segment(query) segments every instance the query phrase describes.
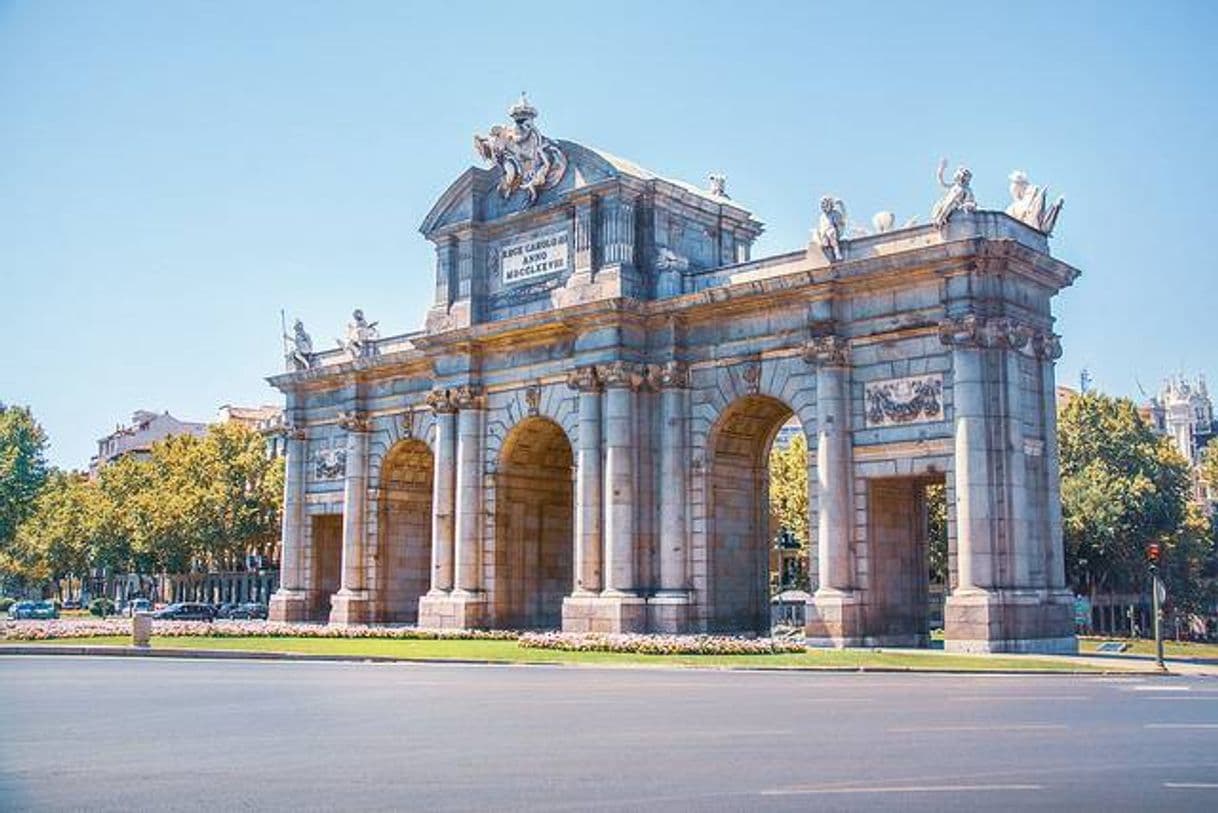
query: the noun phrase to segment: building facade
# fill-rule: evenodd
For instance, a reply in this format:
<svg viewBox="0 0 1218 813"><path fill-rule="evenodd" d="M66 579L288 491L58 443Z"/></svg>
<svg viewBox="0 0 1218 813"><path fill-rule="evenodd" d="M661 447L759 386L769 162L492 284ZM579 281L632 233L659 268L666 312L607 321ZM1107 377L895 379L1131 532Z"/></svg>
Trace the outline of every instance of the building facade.
<svg viewBox="0 0 1218 813"><path fill-rule="evenodd" d="M156 413L144 410L139 410L134 413L130 424L116 427L115 431L98 440L98 453L90 461L90 477L96 477L101 468L123 457L132 457L138 460L150 459L153 444L168 437L186 434L201 437L207 433L207 423L178 420L168 412Z"/></svg>
<svg viewBox="0 0 1218 813"><path fill-rule="evenodd" d="M914 527L926 483L947 485L952 586L945 613L947 648L977 651L1073 651L1072 601L1064 575L1056 458L1053 299L1079 272L1049 255L1046 233L1006 213L976 209L966 169L959 171L928 225L893 229L890 214L870 236L847 231L842 207L828 206L809 247L752 260L752 245L763 225L713 178L710 191L673 181L591 148L542 136L524 99L509 112L514 122L475 140L490 169L470 168L441 196L420 229L436 248L435 303L418 333L381 338L357 311L344 349L316 353L300 325L287 372L269 379L285 395L286 491L280 589L272 599L272 618L342 623L401 622L431 627L545 627L575 631L764 632L769 628L768 448L792 415L807 436L813 594L805 617L810 641L830 645L915 643L924 639L928 603L925 537Z"/></svg>

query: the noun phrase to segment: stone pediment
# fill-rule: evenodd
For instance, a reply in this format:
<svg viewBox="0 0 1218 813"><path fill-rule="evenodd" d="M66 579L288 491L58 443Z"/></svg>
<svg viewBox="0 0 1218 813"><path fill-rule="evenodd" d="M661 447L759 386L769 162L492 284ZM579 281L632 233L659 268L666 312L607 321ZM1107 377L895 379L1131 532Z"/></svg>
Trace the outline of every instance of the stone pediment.
<svg viewBox="0 0 1218 813"><path fill-rule="evenodd" d="M500 190L505 174L501 167L470 167L455 180L439 198L420 226L421 233L430 239L452 229L507 220L567 203L582 191L605 190L622 181L639 191L645 190L680 201L690 207L717 211L721 209L736 220L751 221L751 213L744 207L726 197L715 195L692 184L660 176L638 165L595 148L564 140L553 140L567 161L566 171L556 184L541 191L531 204L527 190L518 188L505 198Z"/></svg>

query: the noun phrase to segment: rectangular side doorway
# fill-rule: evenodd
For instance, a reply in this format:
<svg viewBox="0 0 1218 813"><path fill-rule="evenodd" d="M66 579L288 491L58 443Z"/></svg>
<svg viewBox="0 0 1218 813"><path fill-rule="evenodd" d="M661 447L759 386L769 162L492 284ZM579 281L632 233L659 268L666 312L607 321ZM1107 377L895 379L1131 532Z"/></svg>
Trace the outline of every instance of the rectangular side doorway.
<svg viewBox="0 0 1218 813"><path fill-rule="evenodd" d="M942 535L945 542L945 529L939 529L944 479L918 477L868 480L868 554L869 576L864 619L864 637L874 645L916 647L929 647L933 620L932 592L942 592L932 585L932 561L946 569L946 552L936 543L932 557L932 538Z"/></svg>

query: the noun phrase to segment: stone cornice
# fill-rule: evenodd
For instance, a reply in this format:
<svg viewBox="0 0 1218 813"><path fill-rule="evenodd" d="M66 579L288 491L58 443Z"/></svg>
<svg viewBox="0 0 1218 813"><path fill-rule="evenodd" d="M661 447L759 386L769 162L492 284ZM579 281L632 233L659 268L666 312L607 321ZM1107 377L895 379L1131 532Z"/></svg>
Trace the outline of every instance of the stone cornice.
<svg viewBox="0 0 1218 813"><path fill-rule="evenodd" d="M1022 351L1028 348L1036 357L1054 359L1060 357L1061 349L1058 337L1050 331L1044 331L1013 318L1004 316L983 317L971 313L956 317L949 317L939 323L939 336L943 344L955 347L982 349L995 348Z"/></svg>

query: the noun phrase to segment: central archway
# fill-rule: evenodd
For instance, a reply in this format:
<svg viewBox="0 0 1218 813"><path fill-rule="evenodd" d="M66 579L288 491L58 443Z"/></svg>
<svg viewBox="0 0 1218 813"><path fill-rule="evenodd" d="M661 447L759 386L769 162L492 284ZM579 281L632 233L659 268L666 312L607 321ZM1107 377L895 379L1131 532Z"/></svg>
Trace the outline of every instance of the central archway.
<svg viewBox="0 0 1218 813"><path fill-rule="evenodd" d="M748 395L732 403L717 420L708 439L708 470L710 499L708 552L709 624L711 631L768 633L770 629L770 572L771 530L769 490L769 451L778 432L794 413L782 402L768 396Z"/></svg>
<svg viewBox="0 0 1218 813"><path fill-rule="evenodd" d="M408 439L395 444L382 464L378 502L379 554L379 617L386 622L416 623L418 615L418 600L430 587L431 521L434 464L431 451L422 440Z"/></svg>
<svg viewBox="0 0 1218 813"><path fill-rule="evenodd" d="M560 426L544 418L531 417L514 427L503 444L496 482L496 520L494 617L498 627L560 629L563 598L572 591L574 566L572 448Z"/></svg>

